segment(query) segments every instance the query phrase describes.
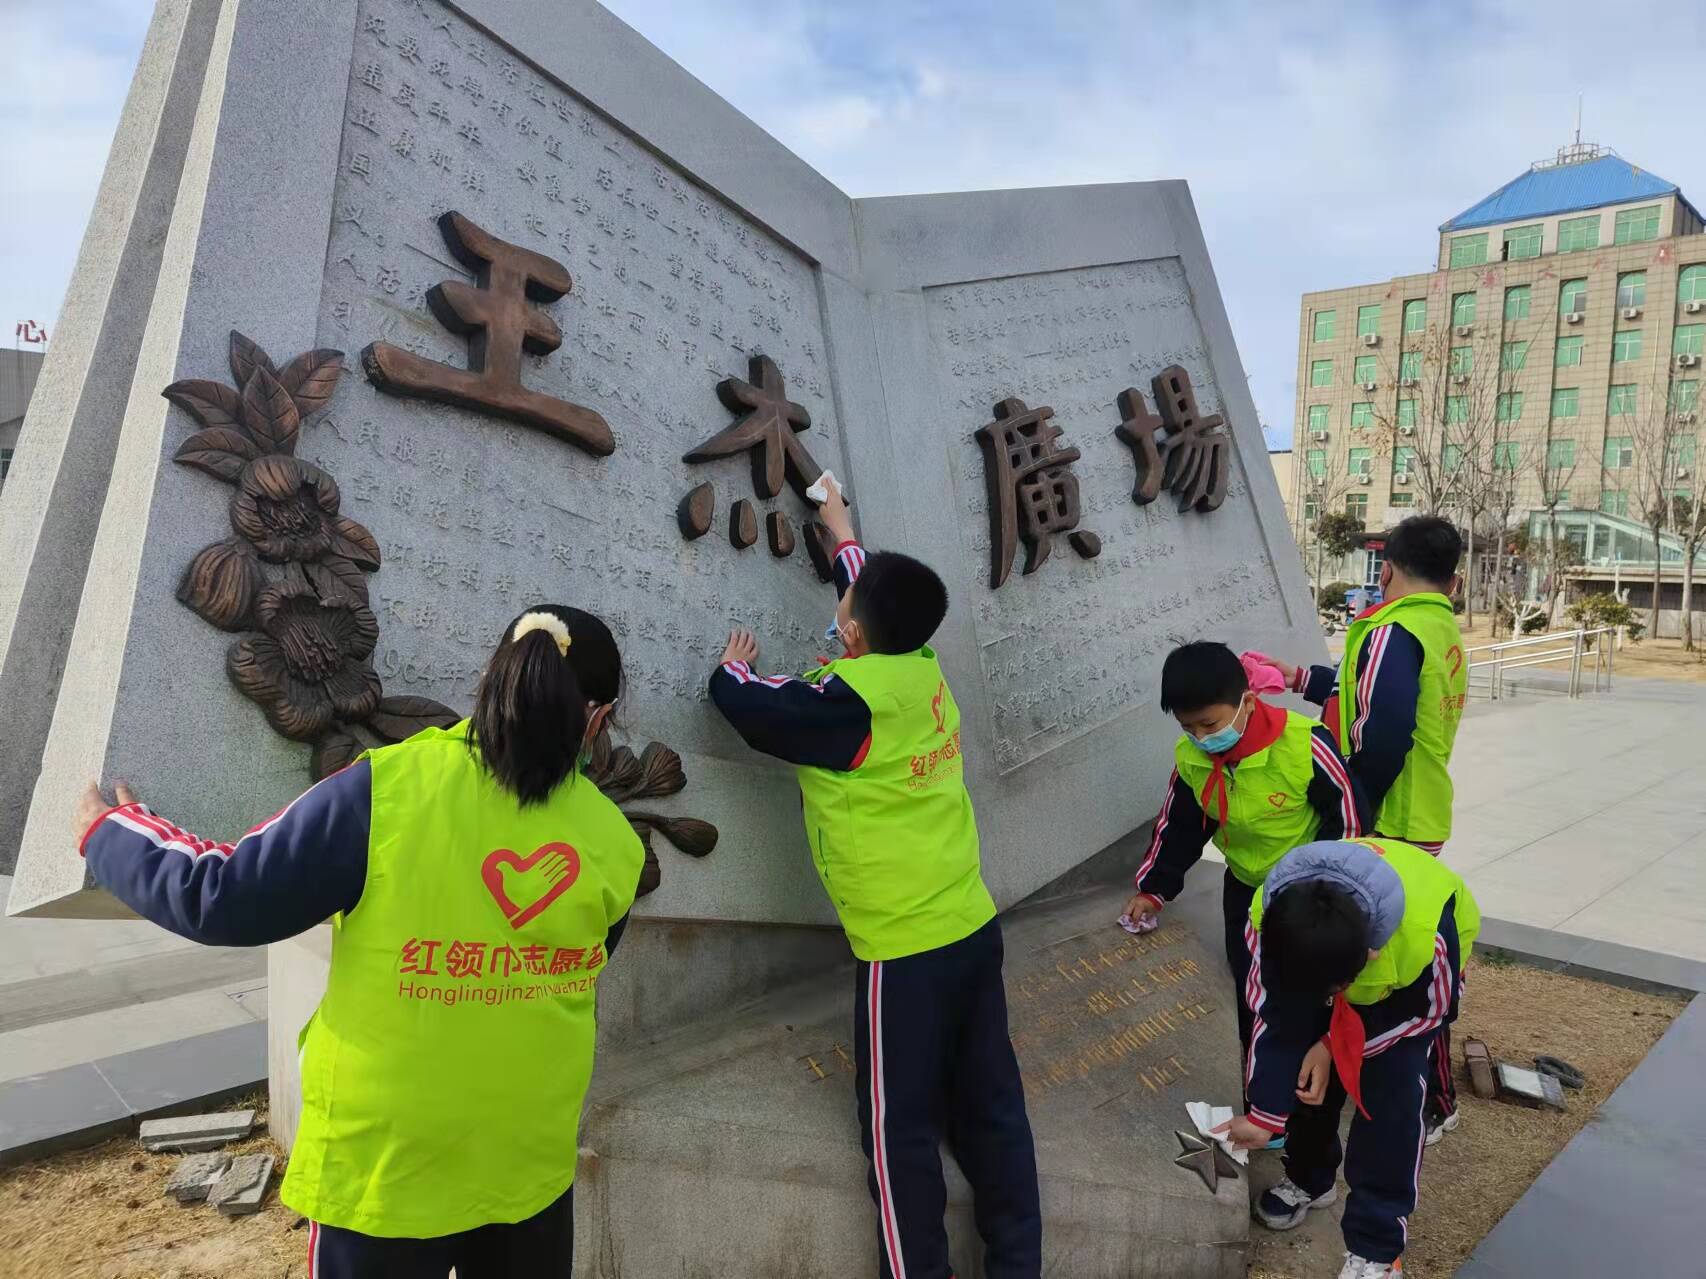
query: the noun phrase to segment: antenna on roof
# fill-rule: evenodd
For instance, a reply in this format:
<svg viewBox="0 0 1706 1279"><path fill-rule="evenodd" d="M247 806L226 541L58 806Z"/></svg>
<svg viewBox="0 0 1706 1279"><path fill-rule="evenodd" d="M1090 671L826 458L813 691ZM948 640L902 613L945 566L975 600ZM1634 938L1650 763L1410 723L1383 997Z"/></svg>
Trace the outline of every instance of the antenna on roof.
<svg viewBox="0 0 1706 1279"><path fill-rule="evenodd" d="M1578 93L1576 115L1572 142L1558 149L1553 158L1536 162L1531 167L1531 171L1585 162L1607 155L1616 155L1612 148L1582 141L1582 127L1584 95Z"/></svg>
<svg viewBox="0 0 1706 1279"><path fill-rule="evenodd" d="M1578 93L1578 103L1574 135L1574 144L1579 147L1581 143L1581 135L1582 115L1583 95Z"/></svg>

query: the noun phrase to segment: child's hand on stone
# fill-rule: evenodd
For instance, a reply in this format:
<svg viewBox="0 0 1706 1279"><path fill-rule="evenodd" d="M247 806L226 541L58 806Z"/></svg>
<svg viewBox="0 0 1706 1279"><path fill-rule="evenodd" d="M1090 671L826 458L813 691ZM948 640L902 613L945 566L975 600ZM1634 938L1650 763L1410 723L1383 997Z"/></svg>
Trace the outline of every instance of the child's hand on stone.
<svg viewBox="0 0 1706 1279"><path fill-rule="evenodd" d="M754 635L750 630L743 628L735 628L730 634L726 647L720 660L720 665L736 661L751 664L757 661L759 654L759 648Z"/></svg>
<svg viewBox="0 0 1706 1279"><path fill-rule="evenodd" d="M98 820L115 806L107 801L96 783L91 782L83 794L73 817L75 838L81 841ZM126 783L120 782L115 785L117 807L137 803L137 799Z"/></svg>

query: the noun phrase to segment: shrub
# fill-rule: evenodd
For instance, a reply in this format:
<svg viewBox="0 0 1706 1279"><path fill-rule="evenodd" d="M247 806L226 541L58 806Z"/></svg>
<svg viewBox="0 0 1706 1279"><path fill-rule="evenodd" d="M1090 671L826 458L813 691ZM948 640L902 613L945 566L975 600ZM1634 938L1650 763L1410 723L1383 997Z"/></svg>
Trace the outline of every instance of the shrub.
<svg viewBox="0 0 1706 1279"><path fill-rule="evenodd" d="M1630 642L1638 642L1644 634L1645 623L1630 605L1607 593L1597 593L1581 596L1566 607L1566 617L1579 628L1594 629L1605 627L1623 627Z"/></svg>
<svg viewBox="0 0 1706 1279"><path fill-rule="evenodd" d="M1319 589L1317 600L1319 608L1344 609L1347 593L1357 589L1355 584L1347 581L1340 580L1327 583Z"/></svg>

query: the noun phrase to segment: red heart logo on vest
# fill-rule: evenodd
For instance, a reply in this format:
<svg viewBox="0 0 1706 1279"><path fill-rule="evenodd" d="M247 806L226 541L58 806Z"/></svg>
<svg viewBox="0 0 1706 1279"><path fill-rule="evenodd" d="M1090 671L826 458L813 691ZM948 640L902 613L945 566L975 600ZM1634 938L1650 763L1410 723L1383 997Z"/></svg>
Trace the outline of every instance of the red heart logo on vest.
<svg viewBox="0 0 1706 1279"><path fill-rule="evenodd" d="M525 858L508 849L496 849L486 857L481 868L481 880L514 928L518 929L544 911L576 881L580 872L580 857L572 846L562 843L547 843ZM513 868L514 878L526 891L519 893L528 904L519 905L511 897L504 873L506 867Z"/></svg>
<svg viewBox="0 0 1706 1279"><path fill-rule="evenodd" d="M1267 797L1269 804L1277 810L1283 808L1287 800L1287 797L1284 793L1276 792L1271 794Z"/></svg>

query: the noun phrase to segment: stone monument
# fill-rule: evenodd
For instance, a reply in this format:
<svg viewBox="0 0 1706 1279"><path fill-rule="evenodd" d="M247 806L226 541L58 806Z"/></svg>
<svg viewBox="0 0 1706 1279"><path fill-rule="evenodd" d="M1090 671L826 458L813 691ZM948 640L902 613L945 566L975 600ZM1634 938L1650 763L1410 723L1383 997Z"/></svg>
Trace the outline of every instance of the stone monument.
<svg viewBox="0 0 1706 1279"><path fill-rule="evenodd" d="M1050 1224L1074 1275L1150 1273L1126 1216L1148 1190L1180 1203L1157 1274L1230 1274L1243 1233L1242 1186L1208 1191L1171 1163L1187 1072L1235 1089L1235 1052L1217 945L1184 923L1132 942L1059 892L1062 878L1150 821L1167 774L1173 729L1154 703L1161 654L1201 635L1301 652L1320 643L1190 195L1181 181L853 201L597 5L421 0L161 0L96 211L120 233L88 238L0 516L0 545L20 548L24 585L0 594L0 706L23 708L7 765L29 808L0 806L0 854L18 849L11 914L100 916L117 906L88 884L65 823L86 778L127 778L174 820L212 835L241 829L362 748L462 714L498 631L528 601L561 599L605 616L624 648L623 724L594 765L652 847L646 895L600 1003L607 1053L592 1103L585 1167L692 1199L724 1155L646 1145L668 1108L730 1088L702 1140L734 1140L751 1160L726 1196L819 1185L836 1212L788 1197L800 1266L764 1253L736 1214L676 1213L680 1234L651 1225L645 1255L585 1273L653 1275L669 1251L718 1258L716 1273L858 1273L870 1262L856 1133L833 1046L846 1043L845 948L804 851L791 772L749 752L706 704L705 681L731 624L754 627L769 670L806 669L833 610L825 548L802 489L825 467L847 481L864 540L921 554L948 579L953 607L935 642L963 712L961 739L992 891L1005 909L1056 883L1055 897L1013 917L1009 981L1038 1127ZM324 981L325 939L312 935L274 948L271 1001L275 1127L293 1132L294 1040ZM824 1088L776 1095L802 1122L765 1125L752 1114L778 1061ZM1112 1139L1149 1099L1159 1140L1136 1162ZM696 1070L710 1033L748 1037ZM631 1211L588 1189L612 1230ZM1173 1035L1219 1046L1181 1056Z"/></svg>

